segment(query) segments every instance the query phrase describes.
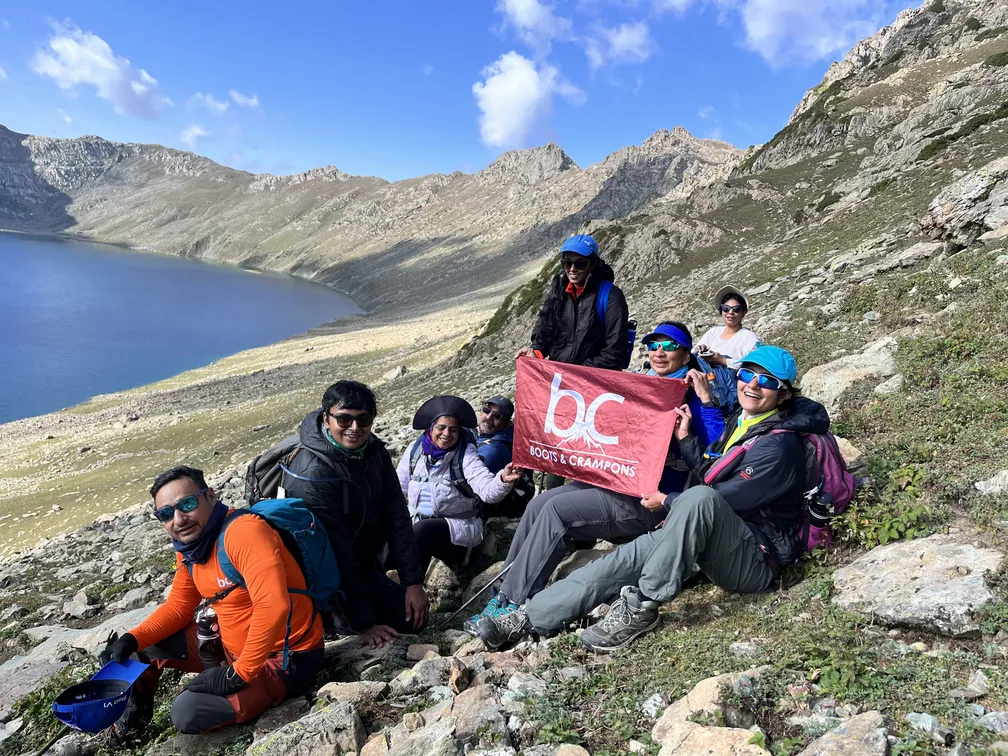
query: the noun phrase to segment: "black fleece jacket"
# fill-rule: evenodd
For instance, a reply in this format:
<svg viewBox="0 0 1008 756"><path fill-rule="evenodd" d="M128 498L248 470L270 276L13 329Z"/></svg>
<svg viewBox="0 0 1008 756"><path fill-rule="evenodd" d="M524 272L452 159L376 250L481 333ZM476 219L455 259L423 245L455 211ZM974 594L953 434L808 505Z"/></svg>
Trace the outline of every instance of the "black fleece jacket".
<svg viewBox="0 0 1008 756"><path fill-rule="evenodd" d="M398 567L400 579L405 586L422 584L424 576L420 570L419 557L414 541L412 524L394 465L384 443L372 435L361 458L350 457L330 443L321 431L322 411L318 410L306 416L300 427L299 434L301 444L324 456L332 465L303 450L295 456L281 480L288 497L302 498L325 526L340 569L342 586L346 599L343 603L347 619L355 630L361 631L375 625L376 616L367 592L364 574L378 568L378 555L387 542Z"/></svg>
<svg viewBox="0 0 1008 756"><path fill-rule="evenodd" d="M575 299L567 290L569 279L562 271L552 281L548 296L540 311L532 336L532 347L542 352L543 356L555 361L591 367L623 370L629 365L628 334L628 306L623 292L614 284L611 288L606 306L604 323L598 318L595 301L601 281L614 281L613 270L605 263L601 260L589 277L581 294Z"/></svg>
<svg viewBox="0 0 1008 756"><path fill-rule="evenodd" d="M826 433L829 429L829 417L823 405L803 397L797 397L782 405L775 414L750 427L736 445L754 437L758 438L752 446L723 469L710 484L747 524L778 567L793 563L800 555L798 529L806 483L805 452L799 433ZM698 439L691 435L679 447L696 478L702 481L707 471L717 460L704 455L706 450L719 455L738 424L741 410L727 420L723 435L705 450ZM791 432L770 434L774 430L785 430Z"/></svg>

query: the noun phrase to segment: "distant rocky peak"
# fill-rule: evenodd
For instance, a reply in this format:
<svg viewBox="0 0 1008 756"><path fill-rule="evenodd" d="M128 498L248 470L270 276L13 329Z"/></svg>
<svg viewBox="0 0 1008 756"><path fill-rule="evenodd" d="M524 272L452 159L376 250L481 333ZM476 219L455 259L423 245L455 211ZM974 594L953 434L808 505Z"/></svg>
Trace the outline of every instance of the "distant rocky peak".
<svg viewBox="0 0 1008 756"><path fill-rule="evenodd" d="M577 164L557 145L553 142L540 147L506 152L486 168L474 174L480 181L486 183L517 183L531 186L554 177L570 169L578 169Z"/></svg>
<svg viewBox="0 0 1008 756"><path fill-rule="evenodd" d="M842 60L831 63L821 83L807 91L793 112L790 121L815 106L822 98L863 88L887 77L897 70L974 45L993 32L997 37L1008 23L1008 3L1003 0L925 0L921 6L901 11L891 25L884 27L875 34L856 43Z"/></svg>

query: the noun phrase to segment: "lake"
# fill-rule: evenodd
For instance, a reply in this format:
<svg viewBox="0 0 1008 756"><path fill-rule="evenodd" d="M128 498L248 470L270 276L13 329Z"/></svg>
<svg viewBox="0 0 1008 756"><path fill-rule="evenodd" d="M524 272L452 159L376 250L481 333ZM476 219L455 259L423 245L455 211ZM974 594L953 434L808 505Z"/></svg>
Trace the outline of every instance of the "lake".
<svg viewBox="0 0 1008 756"><path fill-rule="evenodd" d="M77 404L94 396L150 383L209 363L239 351L276 342L332 320L361 312L349 298L321 285L282 275L252 273L239 268L124 250L81 242L42 239L0 232L0 423L54 411Z"/></svg>

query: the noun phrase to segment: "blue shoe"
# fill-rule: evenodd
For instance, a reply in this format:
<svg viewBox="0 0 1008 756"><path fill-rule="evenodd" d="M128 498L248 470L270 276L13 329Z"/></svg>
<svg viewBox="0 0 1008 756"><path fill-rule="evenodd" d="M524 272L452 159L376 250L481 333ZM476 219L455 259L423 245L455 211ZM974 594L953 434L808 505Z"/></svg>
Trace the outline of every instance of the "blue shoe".
<svg viewBox="0 0 1008 756"><path fill-rule="evenodd" d="M463 624L463 629L468 633L474 636L478 637L476 626L479 621L486 617L499 617L517 608L517 605L511 602L502 603L500 594L492 597L482 612L467 619Z"/></svg>

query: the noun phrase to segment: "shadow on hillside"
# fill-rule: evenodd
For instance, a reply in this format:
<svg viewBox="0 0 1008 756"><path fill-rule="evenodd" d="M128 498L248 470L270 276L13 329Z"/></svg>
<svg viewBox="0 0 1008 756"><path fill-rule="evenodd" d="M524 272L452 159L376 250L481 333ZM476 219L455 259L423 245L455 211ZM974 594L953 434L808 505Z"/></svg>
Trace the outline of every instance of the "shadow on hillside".
<svg viewBox="0 0 1008 756"><path fill-rule="evenodd" d="M37 172L29 150L22 143L26 136L0 126L0 189L0 227L20 231L51 232L63 231L75 225L76 221L66 210L72 200L69 196L51 184Z"/></svg>

